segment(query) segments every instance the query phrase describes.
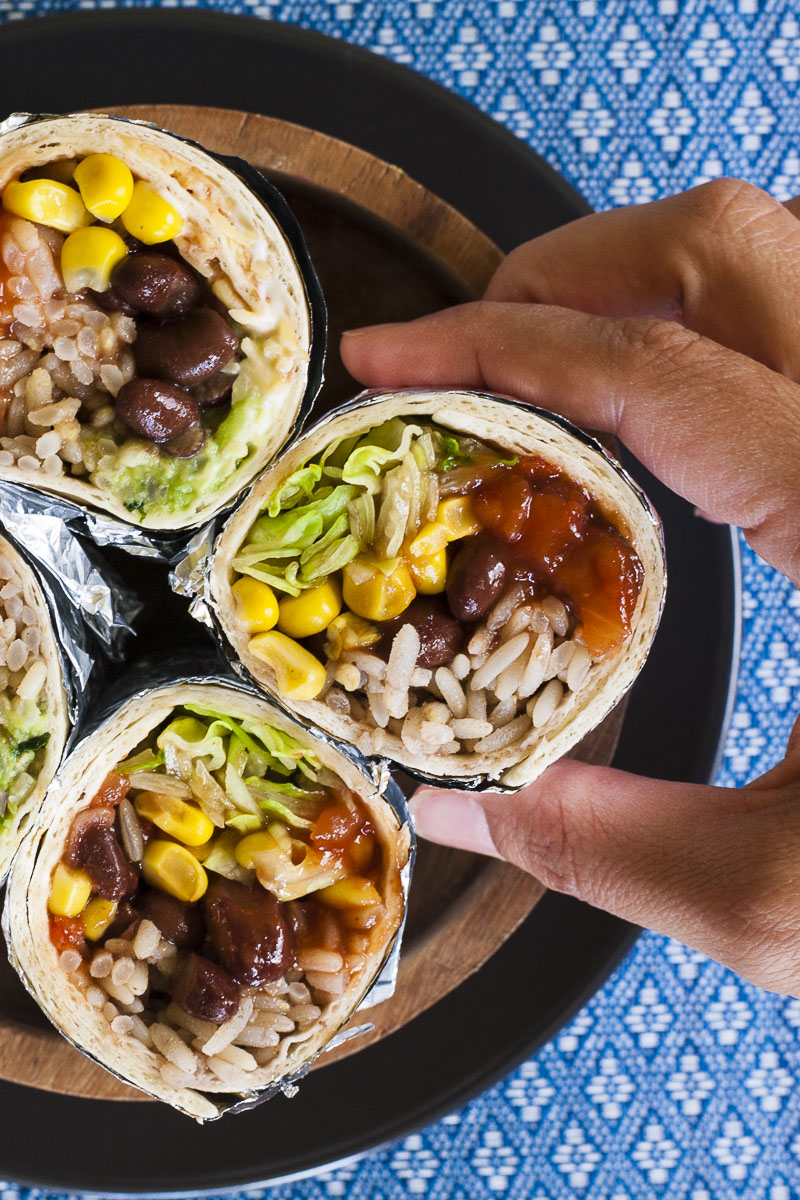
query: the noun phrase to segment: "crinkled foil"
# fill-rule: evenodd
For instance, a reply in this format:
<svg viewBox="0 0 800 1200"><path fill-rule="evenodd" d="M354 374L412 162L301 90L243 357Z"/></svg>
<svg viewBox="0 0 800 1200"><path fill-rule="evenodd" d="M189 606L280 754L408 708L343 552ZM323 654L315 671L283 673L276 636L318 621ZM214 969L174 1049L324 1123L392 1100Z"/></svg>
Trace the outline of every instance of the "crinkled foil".
<svg viewBox="0 0 800 1200"><path fill-rule="evenodd" d="M225 686L236 692L244 692L256 697L286 717L286 713L259 689L235 676L223 656L211 649L205 654L176 655L167 662L144 659L130 665L124 678L111 685L103 703L84 718L73 751L105 724L123 704L142 699L156 690L187 684ZM408 897L416 849L413 829L404 794L386 770L377 782L373 772L364 770L362 764L362 771L371 783L377 783L383 798L393 809L401 826L407 826L410 839L408 860L401 873L404 902L403 918L381 969L359 1003L347 1018L344 1027L329 1040L319 1052L318 1057L344 1043L370 1032L374 1026L368 1023L348 1028L355 1015L389 999L395 992L402 940L408 909ZM296 1094L298 1081L308 1073L313 1060L306 1063L294 1074L244 1098L217 1093L221 1115L249 1110L264 1103L278 1093L291 1097ZM8 905L2 915L2 928L8 948L9 960L32 998L36 1001L35 989L17 960L8 935ZM83 1054L126 1084L126 1078L86 1052L84 1047L70 1038L53 1022L60 1035ZM326 742L337 750L341 749L337 743L323 734L299 727L301 733Z"/></svg>
<svg viewBox="0 0 800 1200"><path fill-rule="evenodd" d="M213 153L198 143L149 122L119 117L110 117L123 123L156 129L199 150L222 164L245 183L274 218L292 252L305 289L310 325L310 346L307 386L289 435L289 441L302 429L323 382L327 332L327 310L323 294L298 222L282 193L255 168L241 158ZM97 545L119 547L132 554L167 561L180 554L193 539L197 526L173 532L147 530L90 507L54 497L53 502L59 504L72 520L74 531L86 533ZM86 114L14 113L0 123L0 134L53 117ZM231 513L238 501L234 498L217 518L222 519ZM31 488L31 495L41 495L40 490ZM26 491L24 484L15 485Z"/></svg>
<svg viewBox="0 0 800 1200"><path fill-rule="evenodd" d="M0 523L6 535L34 570L52 616L68 700L70 721L74 729L82 719L104 673L103 664L121 662L132 631L131 624L141 609L141 603L82 536L82 513L69 503L9 482L0 481Z"/></svg>
<svg viewBox="0 0 800 1200"><path fill-rule="evenodd" d="M189 613L211 630L234 670L241 679L252 685L254 681L228 641L209 596L211 571L217 541L230 513L209 522L195 534L190 543L173 559L169 582L175 591L189 600ZM656 533L664 557L664 540L662 523L644 492L612 454L599 441L561 416L509 397L473 391L477 397L530 412L560 427L577 440L602 456L640 501ZM481 775L449 779L404 765L401 770L415 779L438 788L516 795L519 789ZM401 389L382 390L368 389L326 415L307 429L298 429L274 461L293 447L300 438L350 411L369 407ZM377 756L364 756L355 746L332 738L314 724L309 722L308 728L347 755L377 782L381 774L399 766L393 760ZM270 699L289 716L296 718L290 707L282 704L279 699L270 695ZM403 393L420 394L435 390L428 388L403 388ZM239 498L236 508L246 501L255 484ZM662 589L659 621L665 604L665 589ZM256 685L262 695L268 695Z"/></svg>

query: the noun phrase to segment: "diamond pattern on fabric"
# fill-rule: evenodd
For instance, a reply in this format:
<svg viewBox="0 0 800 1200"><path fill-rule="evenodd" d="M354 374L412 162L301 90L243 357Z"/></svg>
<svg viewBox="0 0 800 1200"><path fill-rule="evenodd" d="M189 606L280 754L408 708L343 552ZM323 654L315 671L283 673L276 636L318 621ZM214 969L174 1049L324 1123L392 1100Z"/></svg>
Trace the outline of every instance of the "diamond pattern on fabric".
<svg viewBox="0 0 800 1200"><path fill-rule="evenodd" d="M800 1002L763 993L694 951L648 932L604 988L536 1057L466 1108L380 1152L268 1193L272 1200L395 1200L423 1195L434 1200L568 1200L576 1196L592 1200L797 1200L800 1185ZM209 8L300 25L358 44L423 73L467 98L539 152L598 208L648 201L724 174L742 176L784 199L800 192L800 21L793 0L657 0L426 0L198 0L184 7ZM733 719L718 783L735 787L765 770L779 758L800 703L800 596L742 543L744 598L742 663ZM0 0L0 23L58 12L112 8L115 0ZM43 1195L0 1184L0 1200Z"/></svg>

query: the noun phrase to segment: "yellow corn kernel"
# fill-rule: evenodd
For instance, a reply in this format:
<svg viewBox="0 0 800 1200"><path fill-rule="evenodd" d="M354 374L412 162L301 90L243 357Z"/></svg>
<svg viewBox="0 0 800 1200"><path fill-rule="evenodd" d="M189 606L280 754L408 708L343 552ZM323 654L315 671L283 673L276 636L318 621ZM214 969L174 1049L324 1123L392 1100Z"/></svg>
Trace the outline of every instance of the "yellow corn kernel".
<svg viewBox="0 0 800 1200"><path fill-rule="evenodd" d="M189 804L177 797L149 792L140 792L133 803L138 814L150 821L163 831L188 846L199 846L210 840L214 832L214 824L198 807Z"/></svg>
<svg viewBox="0 0 800 1200"><path fill-rule="evenodd" d="M276 685L281 696L290 699L303 701L313 699L321 692L326 680L325 668L310 652L293 640L275 629L258 635L249 641L248 649L254 656L272 667L277 677Z"/></svg>
<svg viewBox="0 0 800 1200"><path fill-rule="evenodd" d="M238 616L247 626L249 632L254 633L266 632L274 627L278 621L279 611L278 601L273 590L268 584L247 576L241 576L232 587L232 591L237 600Z"/></svg>
<svg viewBox="0 0 800 1200"><path fill-rule="evenodd" d="M317 895L322 901L335 908L354 908L371 906L381 903L381 898L374 884L368 878L357 876L348 876L318 891Z"/></svg>
<svg viewBox="0 0 800 1200"><path fill-rule="evenodd" d="M468 496L453 496L440 501L437 508L436 522L445 526L449 534L449 540L457 540L479 532L481 527L479 523L474 516Z"/></svg>
<svg viewBox="0 0 800 1200"><path fill-rule="evenodd" d="M127 255L127 248L122 238L113 230L94 225L77 230L66 237L61 250L61 269L66 289L72 293L88 287L100 292L105 291L109 286L112 269Z"/></svg>
<svg viewBox="0 0 800 1200"><path fill-rule="evenodd" d="M143 857L142 870L146 883L190 904L199 900L208 887L208 877L203 867L189 849L176 843L162 840L150 840L146 846Z"/></svg>
<svg viewBox="0 0 800 1200"><path fill-rule="evenodd" d="M122 223L127 232L145 244L151 245L167 241L175 237L180 231L183 225L183 219L171 203L161 196L143 181L137 181L134 186L131 199L121 216Z"/></svg>
<svg viewBox="0 0 800 1200"><path fill-rule="evenodd" d="M412 559L427 558L441 551L451 542L479 532L481 526L473 516L468 496L454 496L441 501L438 506L435 521L424 524L415 537L408 545L407 552Z"/></svg>
<svg viewBox="0 0 800 1200"><path fill-rule="evenodd" d="M55 916L76 917L83 911L89 899L92 889L91 881L83 871L72 868L63 863L58 863L53 874L48 908Z"/></svg>
<svg viewBox="0 0 800 1200"><path fill-rule="evenodd" d="M361 835L349 846L348 850L350 861L357 870L364 869L368 867L374 852L375 842L374 838L368 835Z"/></svg>
<svg viewBox="0 0 800 1200"><path fill-rule="evenodd" d="M303 591L296 597L286 597L279 602L278 628L290 637L303 638L324 631L341 611L341 589L336 577L331 577L322 584L315 588Z"/></svg>
<svg viewBox="0 0 800 1200"><path fill-rule="evenodd" d="M450 540L450 533L444 524L439 522L424 524L413 539L407 544L407 553L410 559L424 559L430 557L444 550Z"/></svg>
<svg viewBox="0 0 800 1200"><path fill-rule="evenodd" d="M236 844L234 853L239 864L244 868L249 869L254 867L253 855L276 849L277 844L274 838L266 831L261 831L249 835L243 838Z"/></svg>
<svg viewBox="0 0 800 1200"><path fill-rule="evenodd" d="M392 619L404 611L414 599L416 590L407 566L402 560L382 561L366 554L355 559L343 569L343 598L348 607L359 616L368 620L379 621Z"/></svg>
<svg viewBox="0 0 800 1200"><path fill-rule="evenodd" d="M416 557L410 556L406 559L409 571L418 593L425 595L437 594L445 591L447 571L447 549L443 548L427 556Z"/></svg>
<svg viewBox="0 0 800 1200"><path fill-rule="evenodd" d="M380 635L378 631L371 623L351 612L347 611L334 619L328 627L326 649L329 658L338 660L346 649L365 648L375 644L379 639Z"/></svg>
<svg viewBox="0 0 800 1200"><path fill-rule="evenodd" d="M109 222L118 218L130 202L134 186L132 173L124 163L113 155L98 153L85 157L75 169L74 176L87 210L96 218Z"/></svg>
<svg viewBox="0 0 800 1200"><path fill-rule="evenodd" d="M214 847L214 839L211 839L198 846L193 845L188 847L191 853L200 863L204 863L211 853Z"/></svg>
<svg viewBox="0 0 800 1200"><path fill-rule="evenodd" d="M88 903L83 912L83 920L86 939L97 941L111 924L116 915L118 907L117 902L105 900L99 897L94 897Z"/></svg>
<svg viewBox="0 0 800 1200"><path fill-rule="evenodd" d="M64 232L69 233L90 223L91 219L78 192L73 188L54 180L39 179L25 182L15 181L8 184L2 194L3 207L13 214Z"/></svg>

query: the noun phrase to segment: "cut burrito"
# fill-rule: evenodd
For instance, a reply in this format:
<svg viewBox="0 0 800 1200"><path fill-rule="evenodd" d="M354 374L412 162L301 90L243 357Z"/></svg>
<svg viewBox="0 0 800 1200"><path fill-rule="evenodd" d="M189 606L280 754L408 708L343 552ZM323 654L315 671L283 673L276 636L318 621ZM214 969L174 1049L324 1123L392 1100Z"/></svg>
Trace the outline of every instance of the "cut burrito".
<svg viewBox="0 0 800 1200"><path fill-rule="evenodd" d="M324 340L324 311L301 237L280 196L254 171L244 179L196 145L145 124L86 114L33 120L0 134L0 390L0 476L54 492L152 530L177 530L197 524L225 507L284 443L299 413L305 393L317 385L309 371L313 305L315 346Z"/></svg>
<svg viewBox="0 0 800 1200"><path fill-rule="evenodd" d="M659 523L644 497L599 445L557 417L512 401L475 393L451 391L375 395L309 430L265 473L225 527L214 549L207 590L212 609L236 656L256 681L302 719L369 755L382 755L426 778L521 787L568 750L615 706L643 664L657 627L664 597L665 571Z"/></svg>
<svg viewBox="0 0 800 1200"><path fill-rule="evenodd" d="M5 878L14 854L60 763L68 732L68 702L50 612L32 568L11 543L0 535L0 882Z"/></svg>
<svg viewBox="0 0 800 1200"><path fill-rule="evenodd" d="M69 757L45 800L38 823L21 847L10 875L4 920L12 961L42 1009L69 1040L120 1078L203 1122L295 1078L319 1053L363 998L384 962L403 918L404 902L401 874L409 855L409 832L371 781L340 752L308 734L261 698L221 684L182 683L151 690L125 704Z"/></svg>

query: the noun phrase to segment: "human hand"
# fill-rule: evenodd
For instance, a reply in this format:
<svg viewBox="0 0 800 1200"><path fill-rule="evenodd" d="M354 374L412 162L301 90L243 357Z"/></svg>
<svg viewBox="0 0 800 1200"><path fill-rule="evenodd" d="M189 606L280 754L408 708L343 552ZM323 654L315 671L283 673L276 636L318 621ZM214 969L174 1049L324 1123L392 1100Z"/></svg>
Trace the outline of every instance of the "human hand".
<svg viewBox="0 0 800 1200"><path fill-rule="evenodd" d="M590 216L521 246L506 258L488 287L485 299L404 324L373 327L344 336L341 354L350 373L372 386L463 386L509 394L559 413L583 426L616 434L651 471L713 519L741 526L754 549L796 583L800 583L800 224L800 200L783 206L748 184L723 179L655 204ZM547 885L689 943L764 987L800 996L800 719L781 765L739 790L660 782L562 759L516 797L419 790L413 802L417 832L432 840L501 857L528 870Z"/></svg>

